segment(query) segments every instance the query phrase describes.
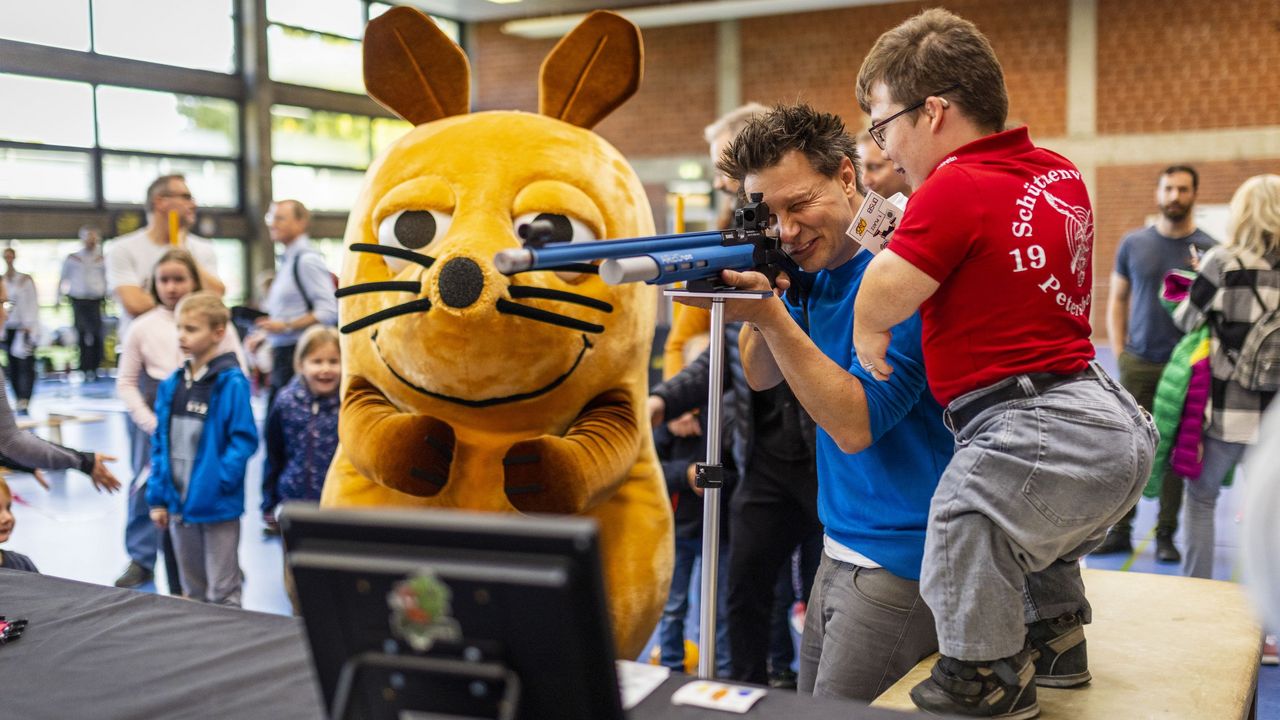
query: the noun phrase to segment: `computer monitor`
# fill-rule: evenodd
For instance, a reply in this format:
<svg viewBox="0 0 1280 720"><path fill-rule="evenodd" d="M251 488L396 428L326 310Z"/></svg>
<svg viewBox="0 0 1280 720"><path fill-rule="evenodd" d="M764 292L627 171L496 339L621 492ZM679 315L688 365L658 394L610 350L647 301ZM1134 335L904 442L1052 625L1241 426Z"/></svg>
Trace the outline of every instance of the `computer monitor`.
<svg viewBox="0 0 1280 720"><path fill-rule="evenodd" d="M594 521L583 518L430 510L322 510L309 505L288 505L279 519L321 690L331 717L368 719L429 717L594 720L622 720L621 708Z"/></svg>

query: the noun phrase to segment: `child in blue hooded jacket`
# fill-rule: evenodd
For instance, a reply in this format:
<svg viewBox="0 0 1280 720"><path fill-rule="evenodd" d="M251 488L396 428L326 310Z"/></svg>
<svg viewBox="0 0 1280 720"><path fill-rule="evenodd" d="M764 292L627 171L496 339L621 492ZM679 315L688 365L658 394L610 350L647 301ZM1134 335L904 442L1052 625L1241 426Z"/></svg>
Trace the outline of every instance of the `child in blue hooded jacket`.
<svg viewBox="0 0 1280 720"><path fill-rule="evenodd" d="M187 359L183 366L159 385L156 402L157 427L152 440L152 465L146 496L153 521L171 533L185 595L191 599L239 607L242 581L238 559L240 518L244 510L244 484L247 462L258 447L258 435L250 403L249 383L233 353L217 354L230 319L229 311L217 296L203 291L186 296L175 310L180 347Z"/></svg>

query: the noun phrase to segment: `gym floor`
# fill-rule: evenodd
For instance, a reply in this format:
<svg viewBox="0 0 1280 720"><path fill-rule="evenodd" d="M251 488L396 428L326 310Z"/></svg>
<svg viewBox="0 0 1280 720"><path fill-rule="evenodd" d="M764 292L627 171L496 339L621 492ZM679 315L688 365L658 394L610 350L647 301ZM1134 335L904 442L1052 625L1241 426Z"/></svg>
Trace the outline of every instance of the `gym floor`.
<svg viewBox="0 0 1280 720"><path fill-rule="evenodd" d="M48 474L52 490L44 491L30 475L12 474L7 478L14 495L15 532L4 548L28 554L44 574L110 585L129 563L123 543L126 503L124 493L113 495L95 493L88 479L75 471ZM121 458L111 468L124 483L130 475L123 406L115 397L114 382L108 379L86 384L67 379L40 380L31 407L32 418L43 418L50 412L103 416L102 421L88 424L69 423L62 428L63 441L67 446L110 454ZM263 459L260 451L251 461L246 482L246 512L242 520L240 562L245 574L243 602L245 609L287 615L291 609L283 588L281 540L263 536L257 510ZM1179 566L1157 563L1154 558L1155 500L1142 500L1139 505L1134 534L1135 552L1126 556L1089 557L1086 562L1092 568L1178 575ZM1216 579L1240 581L1239 541L1240 485L1225 490L1218 507ZM1258 718L1280 718L1280 667L1263 667L1260 672ZM167 592L165 578L141 586L141 592ZM255 413L261 422L265 413L265 399L255 399ZM696 633L697 612L691 612L690 631ZM1108 366L1109 353L1099 348L1100 360ZM37 432L48 438L47 428ZM1176 541L1182 546L1181 532Z"/></svg>

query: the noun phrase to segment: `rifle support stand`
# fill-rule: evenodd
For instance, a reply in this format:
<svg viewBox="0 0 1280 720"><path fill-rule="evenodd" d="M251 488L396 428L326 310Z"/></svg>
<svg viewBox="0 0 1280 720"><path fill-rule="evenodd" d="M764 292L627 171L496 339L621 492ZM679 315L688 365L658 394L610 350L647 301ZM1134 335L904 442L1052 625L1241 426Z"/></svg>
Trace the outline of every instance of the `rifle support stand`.
<svg viewBox="0 0 1280 720"><path fill-rule="evenodd" d="M664 291L668 297L697 297L711 300L708 395L706 426L706 462L697 466L695 484L704 489L704 508L702 541L700 626L698 677L714 679L716 675L716 640L720 523L720 493L723 485L721 456L723 383L725 351L724 321L724 303L726 299L743 300L759 300L773 295L768 291L745 291L728 288L717 288L706 291L669 289Z"/></svg>

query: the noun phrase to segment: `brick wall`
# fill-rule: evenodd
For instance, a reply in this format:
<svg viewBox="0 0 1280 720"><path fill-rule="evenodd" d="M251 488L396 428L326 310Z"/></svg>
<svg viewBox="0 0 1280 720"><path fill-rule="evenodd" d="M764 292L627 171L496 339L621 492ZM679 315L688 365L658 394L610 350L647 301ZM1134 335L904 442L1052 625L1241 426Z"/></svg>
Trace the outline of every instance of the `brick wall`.
<svg viewBox="0 0 1280 720"><path fill-rule="evenodd" d="M1105 305L1116 253L1121 238L1130 231L1144 226L1148 216L1156 212L1155 192L1158 175L1169 163L1098 167L1095 194L1094 308L1093 319L1095 336L1105 336ZM1226 204L1242 182L1253 175L1280 172L1280 158L1193 163L1200 175L1199 204Z"/></svg>
<svg viewBox="0 0 1280 720"><path fill-rule="evenodd" d="M925 8L938 4L909 2L743 20L740 25L742 42L742 98L767 103L805 100L819 109L841 115L855 132L867 124L855 101L856 77L862 61L880 34ZM1068 16L1068 0L1028 3L1017 0L971 0L945 3L948 8L974 22L989 39L1003 65L1010 97L1010 119L1028 124L1037 135L1047 137L1066 133L1066 32Z"/></svg>
<svg viewBox="0 0 1280 720"><path fill-rule="evenodd" d="M1203 2L1196 0L1107 0L1098 2L1098 131L1103 134L1149 132L1280 124L1280 35L1280 4L1273 0L1238 0Z"/></svg>
<svg viewBox="0 0 1280 720"><path fill-rule="evenodd" d="M1280 4L1274 0L1098 0L1097 132L1101 135L1280 125ZM905 2L744 20L740 21L742 98L767 103L805 100L819 109L842 114L853 132L866 125L854 99L854 84L862 59L879 34L935 2ZM716 115L716 30L715 25L646 29L646 77L637 95L597 129L631 158L679 154L704 155L701 128ZM1010 94L1010 120L1028 124L1036 138L1066 135L1067 33L1071 0L949 0L945 6L975 22L988 37L1003 65ZM1098 167L1094 188L1096 219L1094 327L1097 338L1105 336L1105 303L1117 242L1126 231L1139 227L1153 210L1156 175L1167 163ZM555 41L521 39L501 34L497 23L476 26L471 54L477 82L477 107L537 110L537 68ZM1225 203L1240 182L1254 174L1280 171L1280 159L1201 163L1203 203ZM663 228L665 192L658 183L647 187L659 228Z"/></svg>
<svg viewBox="0 0 1280 720"><path fill-rule="evenodd" d="M596 131L630 157L663 156L682 154L706 154L703 128L716 117L716 26L698 25L648 29L643 32L645 51L644 78L636 95L597 126ZM476 85L475 102L476 109L514 109L536 112L538 103L538 71L542 61L554 45L555 40L531 40L501 34L500 23L477 24L470 53Z"/></svg>

